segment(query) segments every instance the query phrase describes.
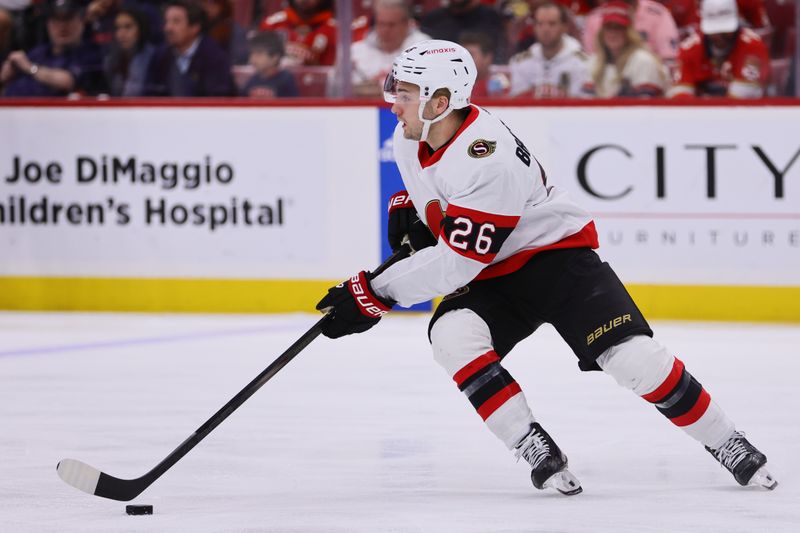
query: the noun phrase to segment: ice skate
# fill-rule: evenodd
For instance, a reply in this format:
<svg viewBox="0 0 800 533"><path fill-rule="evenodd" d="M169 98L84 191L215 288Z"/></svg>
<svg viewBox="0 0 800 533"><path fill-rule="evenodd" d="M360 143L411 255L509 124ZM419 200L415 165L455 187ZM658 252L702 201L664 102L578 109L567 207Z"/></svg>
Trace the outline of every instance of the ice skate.
<svg viewBox="0 0 800 533"><path fill-rule="evenodd" d="M567 470L568 462L567 458L549 435L537 422L531 425L531 432L517 444L514 452L517 458L523 457L532 467L531 478L533 485L538 489L552 488L565 495L574 495L583 492L579 481Z"/></svg>
<svg viewBox="0 0 800 533"><path fill-rule="evenodd" d="M745 438L743 433L736 431L724 444L717 449L706 448L734 477L741 486L753 485L760 486L772 491L777 486L777 482L765 467L767 460L766 456L757 449Z"/></svg>

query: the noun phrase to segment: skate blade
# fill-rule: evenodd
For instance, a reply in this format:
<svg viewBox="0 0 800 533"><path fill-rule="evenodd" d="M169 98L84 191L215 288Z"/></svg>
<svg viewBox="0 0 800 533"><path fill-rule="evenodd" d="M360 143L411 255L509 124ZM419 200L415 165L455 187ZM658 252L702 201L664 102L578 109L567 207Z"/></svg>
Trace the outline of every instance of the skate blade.
<svg viewBox="0 0 800 533"><path fill-rule="evenodd" d="M765 467L761 467L753 476L748 484L760 486L768 490L773 490L777 487L778 483L770 473Z"/></svg>
<svg viewBox="0 0 800 533"><path fill-rule="evenodd" d="M565 469L554 474L543 483L543 488L552 488L565 495L575 495L582 492L582 487L576 477L572 473Z"/></svg>

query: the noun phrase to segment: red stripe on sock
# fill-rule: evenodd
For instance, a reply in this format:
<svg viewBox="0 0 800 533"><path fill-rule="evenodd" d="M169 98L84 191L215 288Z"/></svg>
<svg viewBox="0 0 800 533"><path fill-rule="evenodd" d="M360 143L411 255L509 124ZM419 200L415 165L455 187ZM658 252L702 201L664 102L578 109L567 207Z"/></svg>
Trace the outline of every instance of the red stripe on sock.
<svg viewBox="0 0 800 533"><path fill-rule="evenodd" d="M477 411L484 421L509 399L521 392L521 388L517 382L513 382L502 389L492 396L477 409Z"/></svg>
<svg viewBox="0 0 800 533"><path fill-rule="evenodd" d="M693 407L685 414L671 419L674 424L681 427L689 425L700 419L706 412L710 404L711 399L709 394L703 388L697 401Z"/></svg>
<svg viewBox="0 0 800 533"><path fill-rule="evenodd" d="M684 367L683 362L677 358L675 358L672 369L667 377L661 385L657 389L652 392L642 396L643 399L651 403L657 403L666 397L673 390L680 380Z"/></svg>
<svg viewBox="0 0 800 533"><path fill-rule="evenodd" d="M466 365L453 376L454 380L459 387L469 378L482 369L492 363L500 361L499 356L492 350L478 357Z"/></svg>

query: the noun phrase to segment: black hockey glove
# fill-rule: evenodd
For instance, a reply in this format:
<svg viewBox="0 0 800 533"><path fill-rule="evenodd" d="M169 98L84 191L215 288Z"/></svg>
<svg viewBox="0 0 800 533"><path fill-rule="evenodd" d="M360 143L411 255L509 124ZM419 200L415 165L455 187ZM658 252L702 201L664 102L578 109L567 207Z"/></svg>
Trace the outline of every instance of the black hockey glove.
<svg viewBox="0 0 800 533"><path fill-rule="evenodd" d="M322 333L328 338L337 338L351 334L365 332L379 322L380 318L389 311L395 302L376 296L369 283L372 276L369 272L361 271L350 279L328 290L328 294L317 304L316 309L327 313L330 309L330 317L322 323Z"/></svg>
<svg viewBox="0 0 800 533"><path fill-rule="evenodd" d="M408 236L410 245L413 251L417 251L423 248L436 245L437 239L420 219L407 192L403 190L396 193L389 200L388 231L388 240L393 252L398 250L402 244L404 238Z"/></svg>

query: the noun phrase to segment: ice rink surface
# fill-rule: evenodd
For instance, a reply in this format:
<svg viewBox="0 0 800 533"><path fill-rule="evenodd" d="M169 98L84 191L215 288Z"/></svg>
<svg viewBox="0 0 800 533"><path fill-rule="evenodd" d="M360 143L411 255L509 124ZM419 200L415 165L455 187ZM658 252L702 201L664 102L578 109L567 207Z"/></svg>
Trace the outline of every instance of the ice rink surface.
<svg viewBox="0 0 800 533"><path fill-rule="evenodd" d="M516 348L504 363L524 389L538 419L569 455L571 471L581 480L585 493L570 498L532 488L528 469L494 438L453 383L432 359L426 336L427 316L390 316L368 333L335 341L320 337L133 503L155 505L154 516L126 516L123 503L90 496L61 482L54 467L61 458L76 458L118 477L139 477L163 459L317 320L313 315L246 316L0 313L0 531L5 532L444 532L800 532L800 394L800 327L739 324L654 322L656 337L673 351L769 459L770 469L781 485L774 491L739 487L700 445L673 426L651 406L600 373L581 373L567 345L547 326Z"/></svg>

